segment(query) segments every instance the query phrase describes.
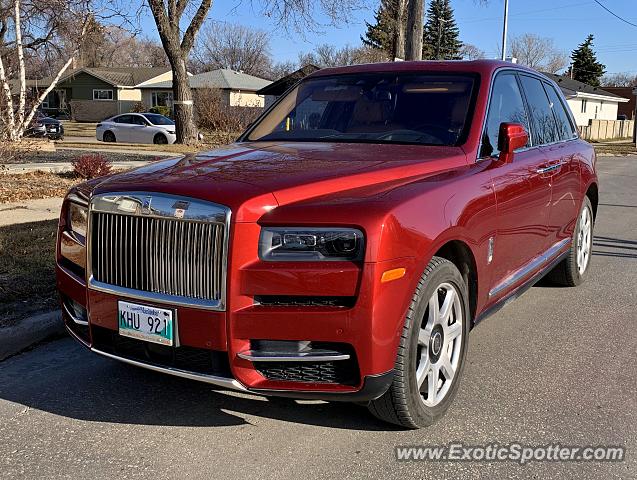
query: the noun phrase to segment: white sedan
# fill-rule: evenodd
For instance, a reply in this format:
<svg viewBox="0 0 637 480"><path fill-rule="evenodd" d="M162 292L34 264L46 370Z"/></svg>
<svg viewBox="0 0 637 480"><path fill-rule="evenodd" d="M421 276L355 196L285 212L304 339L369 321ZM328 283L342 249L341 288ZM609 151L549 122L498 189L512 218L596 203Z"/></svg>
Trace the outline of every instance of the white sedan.
<svg viewBox="0 0 637 480"><path fill-rule="evenodd" d="M96 131L96 137L97 141L112 142L138 143L157 144L173 144L176 140L174 121L162 115L151 113L129 113L115 116L107 119L97 124Z"/></svg>

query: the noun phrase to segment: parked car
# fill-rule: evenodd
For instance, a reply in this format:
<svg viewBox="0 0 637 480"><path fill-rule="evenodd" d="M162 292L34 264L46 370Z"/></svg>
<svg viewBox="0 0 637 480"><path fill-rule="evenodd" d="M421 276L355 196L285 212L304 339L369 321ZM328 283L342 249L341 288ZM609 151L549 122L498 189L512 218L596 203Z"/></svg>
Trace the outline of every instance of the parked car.
<svg viewBox="0 0 637 480"><path fill-rule="evenodd" d="M64 128L61 121L47 116L41 112L36 112L24 135L27 137L47 137L57 141L64 138Z"/></svg>
<svg viewBox="0 0 637 480"><path fill-rule="evenodd" d="M171 159L79 185L67 195L60 218L56 268L65 324L71 335L95 353L141 367L244 392L300 398L365 402L376 417L411 429L431 425L443 415L458 392L471 328L519 295L545 275L560 285L575 286L586 280L590 265L593 229L598 203L598 184L593 147L579 139L573 116L556 84L534 70L502 61L404 62L323 69L307 77L259 118L233 145L179 159Z"/></svg>
<svg viewBox="0 0 637 480"><path fill-rule="evenodd" d="M157 144L173 144L176 140L175 129L175 125L174 121L167 117L153 113L128 113L115 116L107 119L97 124L96 129L96 137L97 141L112 142L136 143Z"/></svg>

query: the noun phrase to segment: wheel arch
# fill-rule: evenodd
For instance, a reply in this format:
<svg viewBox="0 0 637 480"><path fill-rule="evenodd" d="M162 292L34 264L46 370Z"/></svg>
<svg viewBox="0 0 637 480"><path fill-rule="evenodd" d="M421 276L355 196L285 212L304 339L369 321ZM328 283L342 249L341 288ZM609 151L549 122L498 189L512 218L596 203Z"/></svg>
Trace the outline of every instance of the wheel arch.
<svg viewBox="0 0 637 480"><path fill-rule="evenodd" d="M434 255L435 256L447 259L457 267L466 283L469 296L469 302L471 318L472 323L476 317L478 298L478 270L474 254L468 244L461 240L455 239L448 241L438 248Z"/></svg>
<svg viewBox="0 0 637 480"><path fill-rule="evenodd" d="M599 202L599 196L598 187L597 183L593 182L589 186L586 192L586 197L588 197L591 203L593 210L593 218L596 219L598 206Z"/></svg>

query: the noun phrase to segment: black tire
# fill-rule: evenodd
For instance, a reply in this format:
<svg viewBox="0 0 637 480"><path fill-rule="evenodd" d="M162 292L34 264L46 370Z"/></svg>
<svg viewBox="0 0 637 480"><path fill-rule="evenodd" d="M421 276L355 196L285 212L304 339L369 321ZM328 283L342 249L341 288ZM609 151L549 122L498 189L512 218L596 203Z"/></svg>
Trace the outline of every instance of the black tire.
<svg viewBox="0 0 637 480"><path fill-rule="evenodd" d="M592 248L594 221L592 206L588 197L585 197L580 210L573 234L571 245L566 258L555 267L547 276L548 280L558 285L570 287L577 286L584 282L589 271ZM581 272L578 264L578 251L581 239L580 236L584 209L588 209L588 216L590 223L590 232L588 240L588 256L587 256L584 270Z"/></svg>
<svg viewBox="0 0 637 480"><path fill-rule="evenodd" d="M156 134L153 140L153 143L156 144L168 144L168 141L166 136L160 133L159 133L157 134Z"/></svg>
<svg viewBox="0 0 637 480"><path fill-rule="evenodd" d="M109 143L114 143L116 142L116 138L113 132L109 131L105 131L103 135L103 141Z"/></svg>
<svg viewBox="0 0 637 480"><path fill-rule="evenodd" d="M419 428L432 425L442 417L451 404L457 392L464 365L468 343L468 336L470 328L470 315L467 286L461 274L453 263L440 257L433 257L420 279L412 300L403 328L394 369L394 378L388 391L378 399L370 402L369 409L372 414L384 421L408 428ZM459 348L458 362L447 392L439 403L433 406L425 405L416 380L417 366L422 350L418 343L418 338L425 315L428 311L429 300L440 288L444 284L452 285L457 293L461 308L462 327L459 347L454 345L454 349ZM438 352L442 351L445 347L439 347Z"/></svg>

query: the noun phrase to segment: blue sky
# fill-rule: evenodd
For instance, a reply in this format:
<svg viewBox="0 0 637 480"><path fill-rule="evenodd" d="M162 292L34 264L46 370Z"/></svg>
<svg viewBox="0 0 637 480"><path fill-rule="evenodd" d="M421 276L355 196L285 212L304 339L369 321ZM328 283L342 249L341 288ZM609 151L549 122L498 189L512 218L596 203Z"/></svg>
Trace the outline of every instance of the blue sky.
<svg viewBox="0 0 637 480"><path fill-rule="evenodd" d="M573 0L509 0L509 36L527 33L553 38L559 48L569 53L591 33L595 35L595 48L598 54L598 60L607 65L607 73L624 72L637 73L637 27L631 26L615 18L592 0L577 1ZM347 22L335 27L322 27L322 32L300 35L294 32L287 33L276 26L272 20L261 15L259 0L216 0L208 18L248 25L268 31L271 39L272 53L276 60L296 60L300 52L311 50L317 45L327 43L339 46L360 44L359 36L365 32L365 21L372 21L374 12L380 2L372 0L362 0L367 6L348 17ZM481 6L476 0L450 0L460 31L461 40L476 45L487 53L488 57L496 57L501 36L503 0L490 0L487 6ZM599 0L616 13L637 25L637 0ZM155 37L153 22L150 18L144 22L144 31L151 37ZM324 22L328 19L318 19Z"/></svg>

